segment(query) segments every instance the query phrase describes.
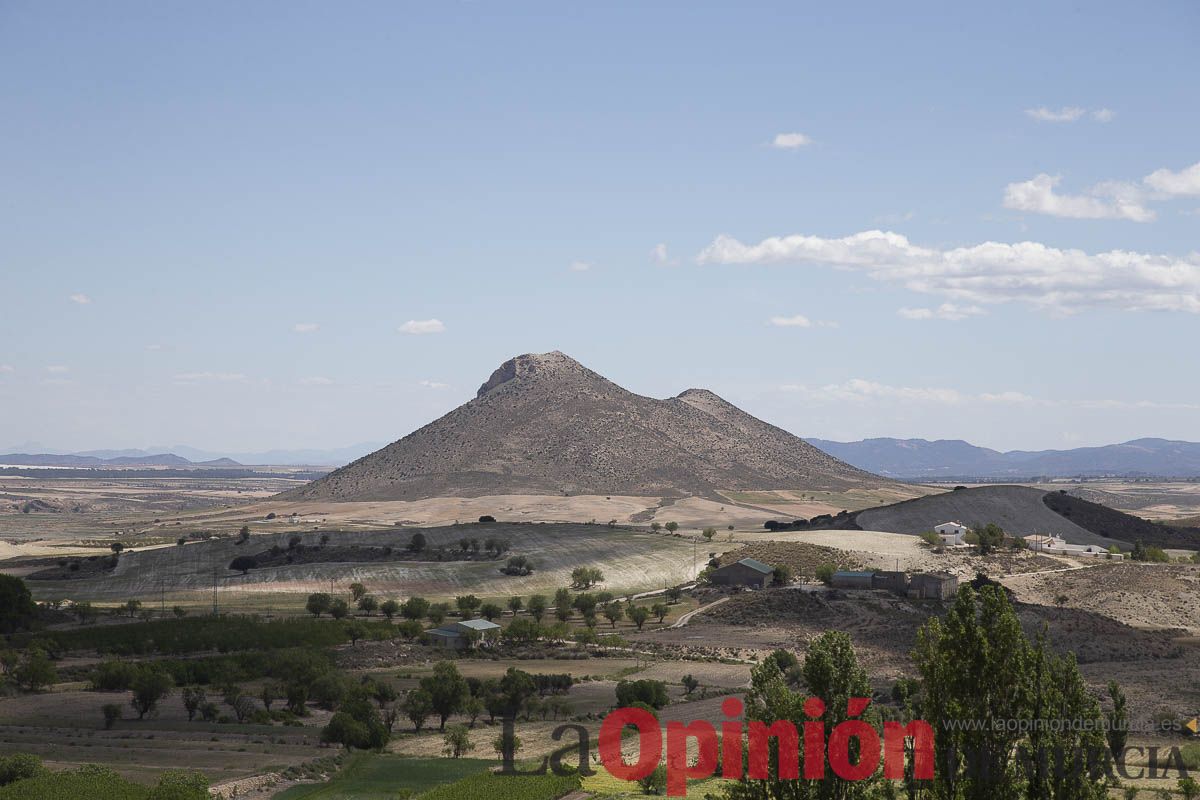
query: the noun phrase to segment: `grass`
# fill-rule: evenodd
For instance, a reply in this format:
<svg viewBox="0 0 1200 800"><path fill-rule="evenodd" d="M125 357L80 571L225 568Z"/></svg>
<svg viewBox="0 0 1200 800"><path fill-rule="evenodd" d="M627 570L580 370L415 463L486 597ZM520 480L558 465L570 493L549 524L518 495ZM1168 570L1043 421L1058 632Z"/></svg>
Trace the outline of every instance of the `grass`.
<svg viewBox="0 0 1200 800"><path fill-rule="evenodd" d="M508 776L484 772L450 784L443 785L421 795L419 800L554 800L580 788L580 779L577 775L567 776L558 776L551 773L535 776Z"/></svg>
<svg viewBox="0 0 1200 800"><path fill-rule="evenodd" d="M344 768L330 781L322 784L294 786L275 795L274 800L392 800L405 788L416 794L484 772L487 768L495 765L493 761L476 759L426 758L407 758L385 754L359 753L351 757Z"/></svg>

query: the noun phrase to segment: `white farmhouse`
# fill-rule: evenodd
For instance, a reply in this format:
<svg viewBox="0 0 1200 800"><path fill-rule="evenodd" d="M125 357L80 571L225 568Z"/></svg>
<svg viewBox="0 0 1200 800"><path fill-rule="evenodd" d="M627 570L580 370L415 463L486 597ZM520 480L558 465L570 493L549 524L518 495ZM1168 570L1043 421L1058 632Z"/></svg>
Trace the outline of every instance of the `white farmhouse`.
<svg viewBox="0 0 1200 800"><path fill-rule="evenodd" d="M949 521L935 526L934 530L938 535L943 546L959 546L964 544L964 537L969 531L968 527L956 521Z"/></svg>
<svg viewBox="0 0 1200 800"><path fill-rule="evenodd" d="M1123 554L1113 554L1103 547L1096 545L1079 545L1069 544L1063 539L1054 535L1034 534L1024 538L1030 550L1055 555L1060 555L1103 558L1120 561L1124 559Z"/></svg>

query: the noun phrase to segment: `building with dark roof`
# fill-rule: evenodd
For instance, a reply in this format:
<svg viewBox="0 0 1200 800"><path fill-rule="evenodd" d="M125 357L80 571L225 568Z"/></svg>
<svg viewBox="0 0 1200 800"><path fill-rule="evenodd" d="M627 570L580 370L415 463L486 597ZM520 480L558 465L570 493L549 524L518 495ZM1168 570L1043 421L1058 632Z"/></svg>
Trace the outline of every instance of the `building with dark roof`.
<svg viewBox="0 0 1200 800"><path fill-rule="evenodd" d="M769 585L773 577L774 568L752 558L745 558L736 562L719 567L712 572L709 580L713 585L743 586L755 588L764 588Z"/></svg>

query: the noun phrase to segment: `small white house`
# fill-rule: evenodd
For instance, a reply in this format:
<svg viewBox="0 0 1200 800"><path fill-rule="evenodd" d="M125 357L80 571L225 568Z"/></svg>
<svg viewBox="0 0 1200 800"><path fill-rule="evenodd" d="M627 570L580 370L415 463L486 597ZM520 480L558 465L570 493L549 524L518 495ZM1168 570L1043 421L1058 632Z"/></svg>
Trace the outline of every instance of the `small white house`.
<svg viewBox="0 0 1200 800"><path fill-rule="evenodd" d="M969 528L956 521L949 521L935 526L934 530L938 535L943 546L959 546L964 544L964 536L969 532Z"/></svg>
<svg viewBox="0 0 1200 800"><path fill-rule="evenodd" d="M1035 534L1024 537L1026 542L1031 550L1054 555L1059 555L1103 558L1117 561L1125 559L1122 554L1110 554L1106 548L1096 545L1079 545L1069 544L1059 536Z"/></svg>

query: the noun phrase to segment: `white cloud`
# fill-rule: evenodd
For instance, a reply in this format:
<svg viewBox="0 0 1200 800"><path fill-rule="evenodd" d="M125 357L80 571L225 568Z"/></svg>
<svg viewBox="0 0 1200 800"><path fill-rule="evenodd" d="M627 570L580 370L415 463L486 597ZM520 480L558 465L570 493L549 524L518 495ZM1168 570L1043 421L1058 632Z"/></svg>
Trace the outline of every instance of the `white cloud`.
<svg viewBox="0 0 1200 800"><path fill-rule="evenodd" d="M334 381L326 377L318 376L311 376L299 380L299 384L306 386L326 386L333 385Z"/></svg>
<svg viewBox="0 0 1200 800"><path fill-rule="evenodd" d="M679 259L672 259L669 255L668 249L666 243L658 243L650 250L651 259L657 264L665 266L674 266L679 264Z"/></svg>
<svg viewBox="0 0 1200 800"><path fill-rule="evenodd" d="M1116 116L1115 112L1107 108L1100 108L1091 112L1091 115L1094 120L1103 123L1111 122Z"/></svg>
<svg viewBox="0 0 1200 800"><path fill-rule="evenodd" d="M418 382L421 387L436 390L440 390L450 388L449 384L426 379L424 379Z"/></svg>
<svg viewBox="0 0 1200 800"><path fill-rule="evenodd" d="M811 387L801 384L789 384L779 387L784 391L802 394L808 399L819 402L849 402L861 404L869 402L892 401L930 403L954 405L964 402L969 397L955 389L941 388L925 388L893 386L863 379L855 378L840 384L830 384L819 387Z"/></svg>
<svg viewBox="0 0 1200 800"><path fill-rule="evenodd" d="M1070 106L1057 109L1052 109L1045 107L1032 108L1024 110L1026 115L1038 121L1059 123L1076 121L1086 114L1085 108Z"/></svg>
<svg viewBox="0 0 1200 800"><path fill-rule="evenodd" d="M292 330L297 333L311 333L319 330L319 324L310 322L302 322L294 324Z"/></svg>
<svg viewBox="0 0 1200 800"><path fill-rule="evenodd" d="M1200 196L1200 161L1193 165L1177 172L1166 169L1159 169L1144 178L1145 184L1155 190L1171 196Z"/></svg>
<svg viewBox="0 0 1200 800"><path fill-rule="evenodd" d="M45 367L45 371L56 374L60 374L65 373L69 371L69 367L62 365L50 365Z"/></svg>
<svg viewBox="0 0 1200 800"><path fill-rule="evenodd" d="M92 301L88 295L81 293L70 294L69 299L73 302L82 305L90 304Z"/></svg>
<svg viewBox="0 0 1200 800"><path fill-rule="evenodd" d="M15 372L15 368L10 365L6 364L0 364L0 373L11 373Z"/></svg>
<svg viewBox="0 0 1200 800"><path fill-rule="evenodd" d="M185 383L187 384L205 382L243 382L247 380L247 376L241 373L219 372L209 372L191 372L178 374L174 376L175 383Z"/></svg>
<svg viewBox="0 0 1200 800"><path fill-rule="evenodd" d="M1005 391L997 393L983 393L979 395L979 399L987 403L1010 405L1021 405L1025 406L1037 404L1037 401L1030 395L1015 391Z"/></svg>
<svg viewBox="0 0 1200 800"><path fill-rule="evenodd" d="M783 391L800 394L810 401L822 403L852 403L860 405L872 404L905 403L953 406L968 404L1033 405L1038 402L1032 396L1016 391L1005 391L994 393L971 394L952 388L895 386L859 378L854 378L843 383L812 387L801 384L789 384L779 387Z"/></svg>
<svg viewBox="0 0 1200 800"><path fill-rule="evenodd" d="M1142 192L1132 184L1117 182L1108 182L1096 185L1085 195L1056 194L1054 190L1061 181L1061 176L1053 176L1043 173L1027 181L1008 184L1005 191L1004 206L1010 209L1078 219L1126 219L1138 222L1147 222L1155 219L1155 212L1142 206Z"/></svg>
<svg viewBox="0 0 1200 800"><path fill-rule="evenodd" d="M439 319L430 319L428 320L410 320L399 326L398 331L405 334L416 335L436 334L444 332L446 329L444 324Z"/></svg>
<svg viewBox="0 0 1200 800"><path fill-rule="evenodd" d="M146 344L145 349L148 351L160 351L164 349L164 345L157 343Z"/></svg>
<svg viewBox="0 0 1200 800"><path fill-rule="evenodd" d="M574 261L569 264L568 269L573 272L585 272L591 270L591 264L581 261Z"/></svg>
<svg viewBox="0 0 1200 800"><path fill-rule="evenodd" d="M777 149L784 149L795 150L806 146L812 143L812 139L804 134L795 132L777 134L772 141L771 146Z"/></svg>
<svg viewBox="0 0 1200 800"><path fill-rule="evenodd" d="M802 235L767 238L756 244L745 244L732 237L721 234L696 257L701 264L816 264L863 272L875 280L893 282L917 292L943 296L952 301L981 305L1018 301L1038 309L1061 314L1099 307L1136 311L1167 310L1200 313L1200 254L1178 257L1119 250L1093 254L1075 249L1060 249L1029 241L1012 244L993 242L944 250L914 245L902 234L872 230L837 239Z"/></svg>
<svg viewBox="0 0 1200 800"><path fill-rule="evenodd" d="M768 321L769 325L777 327L791 327L802 328L825 327L830 328L837 327L837 323L826 321L817 321L811 320L803 315L798 314L790 317L777 316L771 317Z"/></svg>
<svg viewBox="0 0 1200 800"><path fill-rule="evenodd" d="M935 309L929 308L913 308L905 307L898 310L898 315L906 319L915 320L925 320L936 319L952 321L958 321L969 317L981 315L987 313L984 309L977 305L962 306L951 303L943 303Z"/></svg>

